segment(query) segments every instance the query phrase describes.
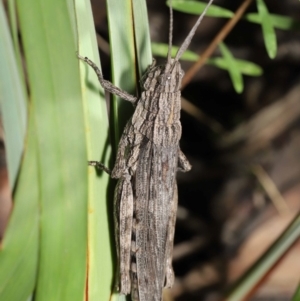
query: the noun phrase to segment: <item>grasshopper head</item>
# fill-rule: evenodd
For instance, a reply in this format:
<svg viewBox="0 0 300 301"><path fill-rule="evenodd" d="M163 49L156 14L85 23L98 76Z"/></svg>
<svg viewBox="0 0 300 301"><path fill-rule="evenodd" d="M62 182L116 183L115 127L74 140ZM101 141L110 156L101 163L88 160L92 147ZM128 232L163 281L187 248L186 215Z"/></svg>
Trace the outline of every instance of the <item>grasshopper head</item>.
<svg viewBox="0 0 300 301"><path fill-rule="evenodd" d="M160 84L165 87L165 92L176 92L180 90L181 86L181 82L184 75L184 71L182 69L179 61L175 61L174 59L170 59L170 63L169 61L165 66L164 73L160 76L159 81L160 79Z"/></svg>
<svg viewBox="0 0 300 301"><path fill-rule="evenodd" d="M151 66L142 81L143 89L147 90L159 92L166 92L170 93L179 91L180 89L181 83L184 73L179 62L172 59L166 65L162 65L158 66L152 65Z"/></svg>

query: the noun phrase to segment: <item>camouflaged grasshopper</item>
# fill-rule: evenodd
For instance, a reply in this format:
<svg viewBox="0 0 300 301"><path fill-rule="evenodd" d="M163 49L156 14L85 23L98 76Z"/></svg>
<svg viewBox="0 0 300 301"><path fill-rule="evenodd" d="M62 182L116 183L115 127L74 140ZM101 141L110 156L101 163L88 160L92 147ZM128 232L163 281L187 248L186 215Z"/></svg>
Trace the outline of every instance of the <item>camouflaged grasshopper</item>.
<svg viewBox="0 0 300 301"><path fill-rule="evenodd" d="M178 170L185 172L190 170L191 166L187 159L180 149L179 144L181 133L180 113L181 107L181 81L184 74L179 61L180 57L188 47L195 32L212 1L210 0L204 11L198 19L174 58L171 57L173 19L172 6L170 5L169 47L166 65L156 66L154 61L148 68L141 81L142 93L140 98L131 95L115 86L111 82L104 80L100 70L90 59L78 56L94 69L103 88L107 91L129 101L136 107L133 116L127 123L119 143L116 162L112 172L99 162L90 161L89 165L95 166L106 171L114 178L119 179L115 190L114 203L115 228L119 268L118 289L121 294L131 294L132 301L161 301L163 288L172 286L174 282L174 275L172 267L172 254L178 195L177 196L176 174Z"/></svg>

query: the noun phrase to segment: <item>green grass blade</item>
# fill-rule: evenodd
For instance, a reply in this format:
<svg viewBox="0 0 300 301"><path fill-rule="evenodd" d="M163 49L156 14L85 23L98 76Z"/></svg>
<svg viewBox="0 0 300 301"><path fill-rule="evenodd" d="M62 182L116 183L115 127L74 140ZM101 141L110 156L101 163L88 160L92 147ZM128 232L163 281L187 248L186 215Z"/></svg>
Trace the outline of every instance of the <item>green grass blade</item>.
<svg viewBox="0 0 300 301"><path fill-rule="evenodd" d="M114 273L112 245L112 238L110 234L114 232L112 222L111 224L113 196L107 192L109 179L108 175L103 173L99 177L93 167L89 167L89 171L88 176L89 180L88 217L88 254L87 291L86 300L93 301L106 300L110 299ZM85 119L88 159L91 160L99 160L107 166L111 155L110 146L108 139L108 122L107 109L103 90L100 85L94 71L88 66L84 62L80 62L81 84L82 96ZM77 23L78 41L78 48L80 55L88 57L100 66L98 51L91 7L89 0L75 0L75 11Z"/></svg>
<svg viewBox="0 0 300 301"><path fill-rule="evenodd" d="M300 236L300 214L298 214L283 233L272 245L256 263L236 282L226 297L226 301L239 301L244 299L249 293L257 284L285 253Z"/></svg>
<svg viewBox="0 0 300 301"><path fill-rule="evenodd" d="M16 0L8 0L8 9L10 24L10 30L13 42L14 49L16 61L17 61L18 70L20 75L23 92L24 96L26 93L26 89L27 89L25 81L25 75L23 72L22 51L19 41L18 23L16 5Z"/></svg>
<svg viewBox="0 0 300 301"><path fill-rule="evenodd" d="M133 6L134 24L137 24L137 26L134 26L135 37L137 53L138 74L138 78L141 78L147 68L152 62L152 56L151 47L150 34L148 18L147 11L146 2L143 0L133 0Z"/></svg>
<svg viewBox="0 0 300 301"><path fill-rule="evenodd" d="M238 69L239 69L240 73L250 76L260 76L263 72L262 68L256 64L252 62L238 59L235 59L236 64ZM153 54L157 56L166 57L168 49L168 45L160 43L152 43L152 50ZM228 70L228 63L225 59L220 57L215 57L217 58L212 58L208 59L206 63L217 67L221 69ZM181 57L182 60L192 61L196 62L199 58L199 55L194 52L187 50ZM174 46L172 48L172 57L177 53L178 47Z"/></svg>
<svg viewBox="0 0 300 301"><path fill-rule="evenodd" d="M17 67L16 58L3 6L2 1L0 4L0 84L0 98L1 112L5 135L5 141L7 164L9 175L9 182L11 187L13 188L17 177L24 146L24 142L27 126L27 101L23 89L23 83Z"/></svg>
<svg viewBox="0 0 300 301"><path fill-rule="evenodd" d="M146 67L151 63L151 52L149 30L147 11L145 0L125 0L121 2L117 0L107 0L107 8L109 23L110 44L111 50L112 74L112 80L115 85L132 94L136 94L138 86L139 77L145 72ZM115 128L116 146L119 139L120 133L132 112L132 105L123 101L116 97L114 97L113 107Z"/></svg>
<svg viewBox="0 0 300 301"><path fill-rule="evenodd" d="M38 207L38 195L36 153L36 148L33 131L33 123L31 122L27 144L25 151L21 172L18 179L18 185L15 190L14 199L14 208L9 221L1 247L0 256L0 300L13 301L22 301L28 298L32 294L34 287L37 268L38 252L38 220L39 216ZM23 90L23 84L16 63L16 59L5 16L1 1L0 6L0 62L1 66L0 71L1 109L3 122L5 133L5 139L9 173L9 179L12 188L14 186L18 172L21 159L24 149L25 134L27 130L27 115L26 100ZM28 179L31 179L33 185L29 185Z"/></svg>
<svg viewBox="0 0 300 301"><path fill-rule="evenodd" d="M136 73L137 63L135 53L135 46L133 26L132 4L132 0L117 1L119 0L107 0L107 11L109 23L110 46L111 52L112 76L112 82L118 87L130 93L135 94L136 90L137 75ZM114 95L112 103L114 119L114 135L115 139L114 144L114 149L116 149L122 131L129 117L133 113L132 105L119 98Z"/></svg>
<svg viewBox="0 0 300 301"><path fill-rule="evenodd" d="M257 0L257 7L258 11L261 21L263 35L266 48L268 54L271 59L275 58L277 51L277 43L276 34L274 29L272 20L267 8L263 0Z"/></svg>
<svg viewBox="0 0 300 301"><path fill-rule="evenodd" d="M208 3L190 0L172 0L172 6L174 10L177 10L183 12L192 14L199 15L203 12L207 4ZM227 9L225 9L219 6L212 4L208 9L206 15L206 16L213 17L219 17L230 18L234 16L233 12ZM170 1L167 1L167 4L170 5Z"/></svg>
<svg viewBox="0 0 300 301"><path fill-rule="evenodd" d="M25 1L19 0L17 4L20 23L20 31L24 47L31 95L31 101L34 108L32 112L36 128L36 137L38 156L39 180L41 201L40 238L40 258L35 299L37 301L55 300L74 301L83 299L85 286L86 263L87 185L86 146L80 84L79 64L75 54L76 48L74 27L74 22L69 18L73 15L70 11L71 3L57 0L52 1L32 0Z"/></svg>
<svg viewBox="0 0 300 301"><path fill-rule="evenodd" d="M235 90L237 93L241 93L243 90L243 81L242 74L241 74L237 65L235 59L228 48L224 43L220 43L219 46L224 59L227 63L228 69L229 74Z"/></svg>
<svg viewBox="0 0 300 301"><path fill-rule="evenodd" d="M21 171L19 176L17 189L14 195L14 208L1 246L0 257L0 300L11 301L21 301L25 300L32 294L35 285L38 260L38 251L39 229L38 225L39 217L39 195L38 178L36 145L33 120L31 120L28 135L28 139Z"/></svg>

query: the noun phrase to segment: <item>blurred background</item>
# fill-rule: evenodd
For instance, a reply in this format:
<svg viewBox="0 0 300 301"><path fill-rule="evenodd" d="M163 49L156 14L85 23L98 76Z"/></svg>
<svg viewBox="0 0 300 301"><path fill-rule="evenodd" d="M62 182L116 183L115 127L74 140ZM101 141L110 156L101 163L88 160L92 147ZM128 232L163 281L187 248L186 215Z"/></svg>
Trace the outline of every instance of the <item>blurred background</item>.
<svg viewBox="0 0 300 301"><path fill-rule="evenodd" d="M280 235L296 215L300 208L300 34L299 27L288 30L276 29L278 47L276 57L271 60L267 53L260 25L240 20L224 41L235 58L251 61L263 68L263 75L254 77L243 76L244 86L242 93L236 93L228 72L211 65L204 65L183 90L182 95L186 101L181 117L183 130L181 147L194 168L187 174L178 173L179 202L174 251L174 267L176 278L175 286L166 293L166 300L188 301L193 300L217 300L223 291L248 269ZM298 240L266 277L249 300L290 300L296 289L300 278L300 243ZM92 4L104 77L110 79L110 69L109 41L105 0L93 0ZM152 42L168 43L169 12L164 0L152 0L147 3ZM198 54L202 53L228 20L223 18L206 17L198 29L189 49ZM196 20L197 16L174 11L173 45L180 46ZM295 0L277 1L265 0L270 13L292 17L295 21L299 21L300 3ZM0 226L2 235L11 204L7 200L8 195L3 143L1 143L1 204ZM214 4L235 11L244 1L215 0ZM182 66L185 71L191 67L192 63L182 60ZM254 0L246 12L257 12ZM212 56L221 56L218 48ZM157 57L162 64L164 59Z"/></svg>

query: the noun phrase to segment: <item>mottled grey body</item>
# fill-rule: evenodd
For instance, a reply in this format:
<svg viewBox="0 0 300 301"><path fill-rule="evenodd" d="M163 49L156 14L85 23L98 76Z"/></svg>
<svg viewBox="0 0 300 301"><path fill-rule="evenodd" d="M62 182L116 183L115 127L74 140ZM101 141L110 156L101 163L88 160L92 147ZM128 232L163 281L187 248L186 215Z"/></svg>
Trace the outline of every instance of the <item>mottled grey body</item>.
<svg viewBox="0 0 300 301"><path fill-rule="evenodd" d="M170 20L169 50L167 63L162 66L155 66L155 62L149 67L142 79L142 93L140 100L120 89L104 79L98 67L90 59L77 56L92 67L97 74L101 85L108 91L119 96L128 101L132 102L136 107L134 114L127 124L120 140L115 165L111 172L99 162L89 161L90 165L96 166L110 173L113 178L119 179L116 187L114 199L115 207L115 229L118 259L119 275L117 283L119 292L123 294L131 293L132 301L162 301L162 288L172 286L174 282L174 275L172 267L172 256L177 204L176 172L180 170L184 172L190 170L191 166L179 146L181 134L180 112L181 108L180 89L183 72L179 63L179 59L188 46L209 5L214 1L210 0L208 5L194 26L177 53L175 59L171 59L172 29L172 8Z"/></svg>
<svg viewBox="0 0 300 301"><path fill-rule="evenodd" d="M176 174L179 167L182 171L188 171L191 167L187 160L179 148L179 141L181 136L180 111L180 85L183 73L178 62L174 64L172 60L173 70L168 71L168 78L163 78L166 70L172 65L158 66L150 65L143 87L145 89L138 103L133 116L126 126L120 141L116 162L111 176L120 179L115 195L117 234L120 263L120 292L127 294L131 291L132 299L136 301L160 301L162 297L162 290L164 286L171 287L174 281L174 276L171 264L175 223L177 207L177 197ZM133 207L129 204L128 199L132 200Z"/></svg>

